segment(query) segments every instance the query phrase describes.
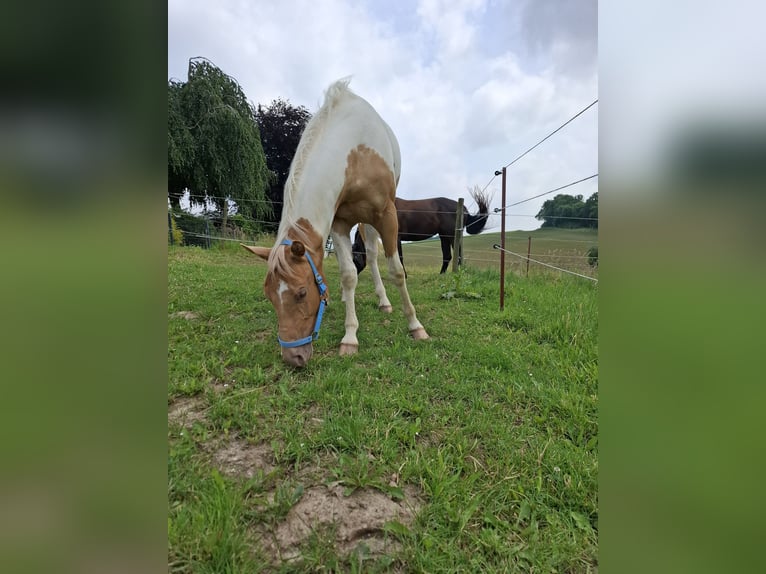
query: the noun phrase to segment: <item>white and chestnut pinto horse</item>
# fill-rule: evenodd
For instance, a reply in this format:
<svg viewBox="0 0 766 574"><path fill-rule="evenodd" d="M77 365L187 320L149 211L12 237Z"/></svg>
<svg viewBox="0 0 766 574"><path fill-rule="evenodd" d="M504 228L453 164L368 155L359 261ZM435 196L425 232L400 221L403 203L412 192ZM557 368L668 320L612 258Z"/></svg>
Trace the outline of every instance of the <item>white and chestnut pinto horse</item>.
<svg viewBox="0 0 766 574"><path fill-rule="evenodd" d="M285 185L283 214L273 248L242 246L269 262L263 291L274 305L278 319L278 337L284 362L296 367L303 367L312 355L327 300L327 290L322 271L325 238L331 230L341 275L342 297L346 307L345 333L340 345L340 355L355 354L358 349L357 331L358 325L354 302L357 274L353 264L350 230L358 222L366 224L367 249L372 261L376 260L378 232L382 240L390 276L399 290L410 333L414 339L428 339L428 334L418 320L407 290L403 268L397 254L398 223L394 201L400 174L400 150L394 134L369 103L352 92L347 79L337 81L327 89L324 104L308 124L301 138ZM376 266L372 270L381 311L392 311Z"/></svg>

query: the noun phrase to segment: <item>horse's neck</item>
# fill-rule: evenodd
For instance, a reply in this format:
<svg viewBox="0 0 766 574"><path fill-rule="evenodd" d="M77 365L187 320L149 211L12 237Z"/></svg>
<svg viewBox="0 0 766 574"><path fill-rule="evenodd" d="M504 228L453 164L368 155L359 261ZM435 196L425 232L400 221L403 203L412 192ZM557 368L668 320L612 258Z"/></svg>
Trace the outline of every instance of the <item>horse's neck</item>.
<svg viewBox="0 0 766 574"><path fill-rule="evenodd" d="M335 215L336 205L344 183L347 154L329 153L322 148L343 149L348 146L344 141L339 144L332 141L326 142L329 136L325 132L321 141L316 141L308 154L288 181L289 189L285 188L285 195L290 198L285 203L286 215L282 219L289 224L302 218L308 221L319 236L327 238Z"/></svg>
<svg viewBox="0 0 766 574"><path fill-rule="evenodd" d="M283 215L279 231L280 238L286 236L290 227L294 226L296 222L302 219L309 222L314 231L321 237L325 238L329 235L335 212L335 206L339 192L325 186L313 188L304 185L296 193L291 206Z"/></svg>

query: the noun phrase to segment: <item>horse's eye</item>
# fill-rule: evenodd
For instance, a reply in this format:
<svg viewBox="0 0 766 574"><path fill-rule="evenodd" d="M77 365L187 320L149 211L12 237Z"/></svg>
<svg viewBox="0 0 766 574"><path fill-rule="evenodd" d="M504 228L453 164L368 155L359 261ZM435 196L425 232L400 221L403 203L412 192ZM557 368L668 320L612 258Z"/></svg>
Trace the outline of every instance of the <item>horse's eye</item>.
<svg viewBox="0 0 766 574"><path fill-rule="evenodd" d="M296 300L300 300L306 297L307 293L307 291L305 287L301 287L297 292L295 296Z"/></svg>

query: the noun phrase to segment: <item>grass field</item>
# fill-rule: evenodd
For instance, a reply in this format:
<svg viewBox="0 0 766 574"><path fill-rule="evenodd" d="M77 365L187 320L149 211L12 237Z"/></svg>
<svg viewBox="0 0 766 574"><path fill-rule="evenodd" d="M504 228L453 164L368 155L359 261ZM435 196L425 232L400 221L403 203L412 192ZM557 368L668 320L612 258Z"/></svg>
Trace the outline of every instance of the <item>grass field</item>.
<svg viewBox="0 0 766 574"><path fill-rule="evenodd" d="M344 310L340 302L338 264L333 257L324 262L331 300L309 367L297 372L281 364L273 309L262 293L265 266L236 245L220 249L170 248L168 259L169 302L168 397L168 556L170 572L588 572L597 570L598 505L597 500L597 287L584 279L552 273L507 274L506 310L498 311L498 271L474 265L468 240L485 241L486 236L466 239L467 267L458 275L438 275L439 261L418 263L416 252L405 252L411 297L431 340L415 342L409 338L395 288L387 289L395 310L392 315L380 315L368 271L361 274L357 297L360 350L357 356L339 358L337 348L343 333Z"/></svg>

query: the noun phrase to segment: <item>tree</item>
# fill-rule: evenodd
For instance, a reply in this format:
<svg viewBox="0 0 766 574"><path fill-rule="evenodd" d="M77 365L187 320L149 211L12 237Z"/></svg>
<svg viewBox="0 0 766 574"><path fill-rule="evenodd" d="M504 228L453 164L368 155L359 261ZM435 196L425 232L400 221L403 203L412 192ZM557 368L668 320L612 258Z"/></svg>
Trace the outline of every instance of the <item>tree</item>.
<svg viewBox="0 0 766 574"><path fill-rule="evenodd" d="M598 193L596 192L584 203L582 195L573 196L565 194L556 195L552 200L546 200L536 216L537 220L543 220L542 227L574 228L579 227L598 227Z"/></svg>
<svg viewBox="0 0 766 574"><path fill-rule="evenodd" d="M583 217L587 217L589 219L584 221L585 226L593 228L598 228L598 192L594 192L585 203L582 214Z"/></svg>
<svg viewBox="0 0 766 574"><path fill-rule="evenodd" d="M169 80L168 89L168 195L172 206L178 207L184 189L189 189L191 203L203 205L210 201L221 212L224 228L229 214L229 201L236 203L238 213L261 220L271 212L265 193L270 179L255 118L255 110L236 81L204 58L190 59L187 83Z"/></svg>
<svg viewBox="0 0 766 574"><path fill-rule="evenodd" d="M272 174L272 178L266 194L271 202L273 215L271 219L272 225L276 229L281 218L284 187L301 135L312 114L303 106L296 107L281 99L273 100L268 107L258 106L256 113L256 121L258 125L267 165Z"/></svg>
<svg viewBox="0 0 766 574"><path fill-rule="evenodd" d="M184 84L177 81L170 80L168 84L168 196L173 209L180 210L180 200L186 189L193 187L191 175L194 156L194 139L184 117L181 94Z"/></svg>

